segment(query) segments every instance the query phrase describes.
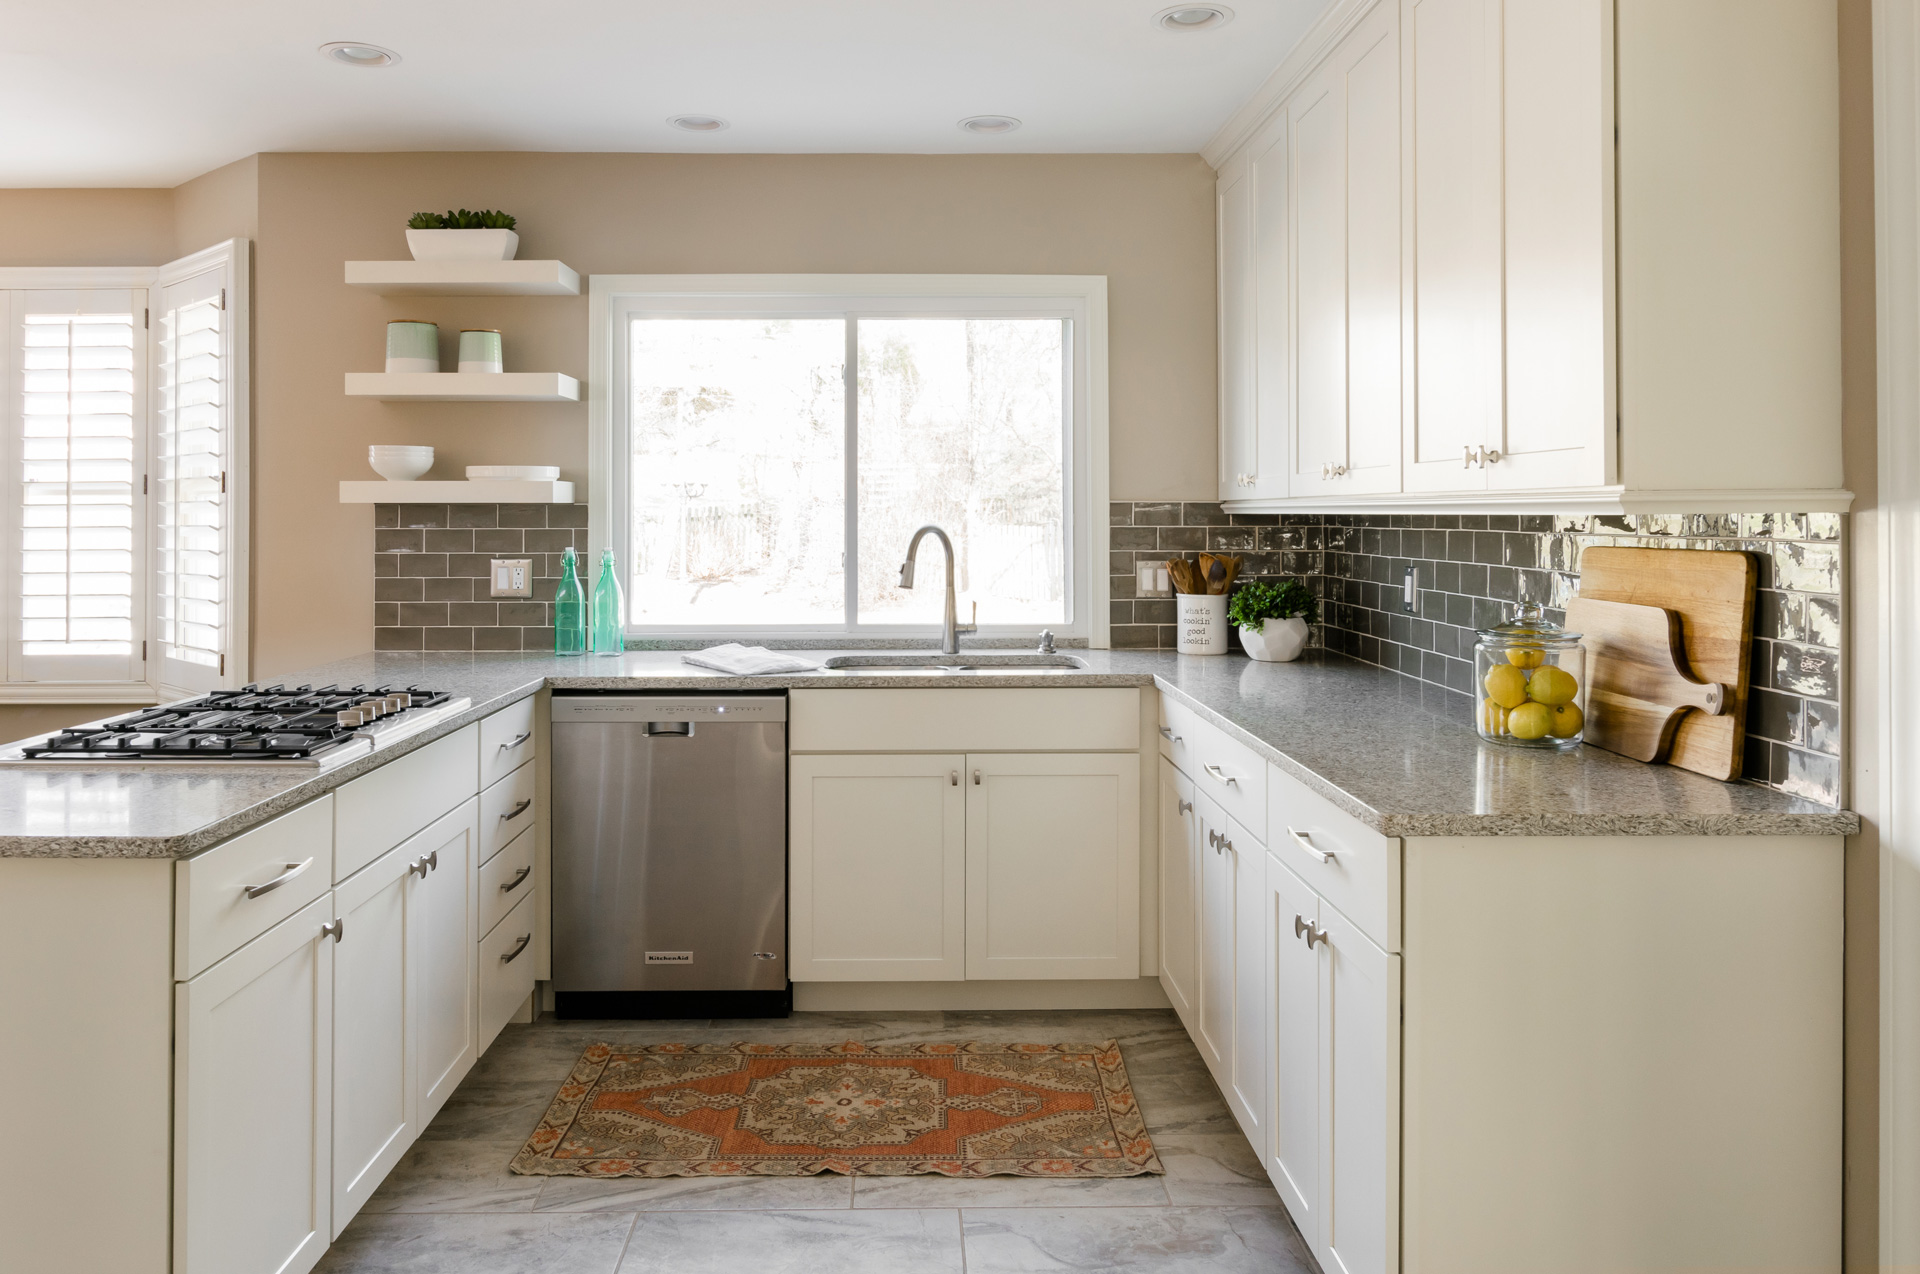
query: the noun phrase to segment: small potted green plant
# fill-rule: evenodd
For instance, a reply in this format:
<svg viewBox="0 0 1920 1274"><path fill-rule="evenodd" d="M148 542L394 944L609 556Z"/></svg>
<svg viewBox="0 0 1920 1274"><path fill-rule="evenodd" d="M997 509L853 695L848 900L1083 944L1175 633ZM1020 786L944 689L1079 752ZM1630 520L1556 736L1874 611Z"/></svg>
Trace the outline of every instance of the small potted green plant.
<svg viewBox="0 0 1920 1274"><path fill-rule="evenodd" d="M1261 661L1282 662L1294 660L1306 646L1309 636L1309 624L1317 620L1317 603L1308 587L1298 579L1289 578L1272 581L1253 580L1234 592L1228 607L1228 618L1238 630L1240 643L1250 657Z"/></svg>
<svg viewBox="0 0 1920 1274"><path fill-rule="evenodd" d="M414 214L408 221L407 240L412 257L417 261L484 260L512 260L517 252L518 240L515 216L495 210L474 211L460 209L444 213L424 212Z"/></svg>

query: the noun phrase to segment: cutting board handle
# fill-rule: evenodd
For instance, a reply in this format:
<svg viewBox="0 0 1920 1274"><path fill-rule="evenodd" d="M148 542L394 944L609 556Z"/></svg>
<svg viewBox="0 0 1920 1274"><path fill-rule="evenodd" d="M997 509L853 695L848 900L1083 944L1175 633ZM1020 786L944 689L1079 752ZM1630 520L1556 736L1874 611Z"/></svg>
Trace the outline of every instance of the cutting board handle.
<svg viewBox="0 0 1920 1274"><path fill-rule="evenodd" d="M1707 716L1719 716L1725 712L1730 693L1727 687L1718 683L1696 683L1699 692L1693 701L1680 706L1694 707Z"/></svg>

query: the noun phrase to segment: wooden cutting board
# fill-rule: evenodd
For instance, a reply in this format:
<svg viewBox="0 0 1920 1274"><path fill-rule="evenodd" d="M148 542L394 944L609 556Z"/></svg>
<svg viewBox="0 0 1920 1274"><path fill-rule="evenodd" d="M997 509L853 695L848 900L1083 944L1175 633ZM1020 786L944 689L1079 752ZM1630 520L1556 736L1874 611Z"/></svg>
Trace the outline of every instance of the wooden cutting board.
<svg viewBox="0 0 1920 1274"><path fill-rule="evenodd" d="M1679 613L1664 608L1575 597L1566 608L1566 626L1582 634L1587 654L1584 741L1649 764L1667 759L1679 724L1690 711L1712 716L1722 713L1729 692L1718 683L1703 683L1689 674L1682 644L1682 627Z"/></svg>
<svg viewBox="0 0 1920 1274"><path fill-rule="evenodd" d="M1737 552L1600 547L1587 548L1581 557L1580 598L1660 607L1678 613L1686 665L1700 681L1723 684L1730 692L1722 716L1685 713L1677 724L1667 763L1727 781L1741 773L1757 565L1748 554Z"/></svg>

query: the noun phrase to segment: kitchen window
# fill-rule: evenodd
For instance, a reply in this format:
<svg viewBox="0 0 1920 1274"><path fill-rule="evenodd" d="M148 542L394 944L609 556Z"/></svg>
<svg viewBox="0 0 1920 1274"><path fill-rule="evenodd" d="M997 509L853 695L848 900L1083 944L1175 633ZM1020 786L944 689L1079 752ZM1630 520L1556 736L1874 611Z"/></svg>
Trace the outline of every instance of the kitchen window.
<svg viewBox="0 0 1920 1274"><path fill-rule="evenodd" d="M0 269L0 316L7 332L0 365L7 518L0 530L4 663L0 701L128 702L235 684L244 679L244 454L246 415L245 241L233 241L155 269Z"/></svg>
<svg viewBox="0 0 1920 1274"><path fill-rule="evenodd" d="M630 636L918 636L941 622L945 569L937 543L923 543L919 588L900 589L899 570L912 531L927 522L943 526L954 540L956 589L963 623L976 605L982 635L1030 635L1042 627L1105 644L1104 532L1104 357L1104 279L1024 276L593 277L591 542L615 548L627 593Z"/></svg>

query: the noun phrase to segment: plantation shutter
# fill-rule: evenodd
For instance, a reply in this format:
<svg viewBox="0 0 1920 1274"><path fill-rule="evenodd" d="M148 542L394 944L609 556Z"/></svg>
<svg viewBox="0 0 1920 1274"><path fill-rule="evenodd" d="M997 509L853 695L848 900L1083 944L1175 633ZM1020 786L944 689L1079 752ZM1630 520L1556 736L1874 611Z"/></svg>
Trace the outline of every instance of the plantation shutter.
<svg viewBox="0 0 1920 1274"><path fill-rule="evenodd" d="M244 241L234 241L162 268L153 294L154 404L149 484L152 525L152 596L150 676L164 697L236 684L243 674L235 648L243 619L238 602L244 564L244 530L239 524L238 473L245 413L245 319L238 273L244 259Z"/></svg>
<svg viewBox="0 0 1920 1274"><path fill-rule="evenodd" d="M140 468L144 457L145 377L144 291L133 289L16 290L8 294L8 526L9 680L17 682L134 681L142 679L142 521L138 514Z"/></svg>

